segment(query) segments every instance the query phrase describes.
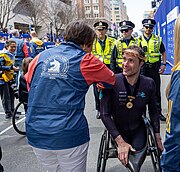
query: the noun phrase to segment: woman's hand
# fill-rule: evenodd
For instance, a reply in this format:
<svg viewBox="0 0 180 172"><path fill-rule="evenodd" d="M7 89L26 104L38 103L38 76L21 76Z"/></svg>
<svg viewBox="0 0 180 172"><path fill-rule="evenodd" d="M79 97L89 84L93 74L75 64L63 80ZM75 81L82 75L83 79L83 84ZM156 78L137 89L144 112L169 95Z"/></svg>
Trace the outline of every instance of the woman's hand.
<svg viewBox="0 0 180 172"><path fill-rule="evenodd" d="M13 70L15 71L19 71L19 67L13 66Z"/></svg>

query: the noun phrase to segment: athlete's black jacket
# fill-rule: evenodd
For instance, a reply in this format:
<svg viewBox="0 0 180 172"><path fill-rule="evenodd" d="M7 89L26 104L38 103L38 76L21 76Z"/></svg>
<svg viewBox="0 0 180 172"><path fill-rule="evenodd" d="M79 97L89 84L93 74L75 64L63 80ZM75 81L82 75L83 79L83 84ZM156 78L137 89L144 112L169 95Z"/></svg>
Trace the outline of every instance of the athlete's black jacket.
<svg viewBox="0 0 180 172"><path fill-rule="evenodd" d="M139 86L136 97L132 102L134 106L130 109L129 110L126 106L127 102L127 92L124 83L124 77L122 73L120 74L116 74L116 82L112 89L107 89L103 90L103 96L101 100L100 105L101 118L106 127L109 131L114 139L115 138L119 135L120 135L121 131L124 132L132 131L139 127L139 126L143 124L142 116L145 110L146 106L147 104L148 106L149 114L155 133L159 133L160 131L159 114L158 114L155 102L155 92L156 90L154 81L150 78L143 76L140 75L140 79ZM135 85L130 87L131 90L133 90L135 86ZM113 116L113 121L112 119Z"/></svg>

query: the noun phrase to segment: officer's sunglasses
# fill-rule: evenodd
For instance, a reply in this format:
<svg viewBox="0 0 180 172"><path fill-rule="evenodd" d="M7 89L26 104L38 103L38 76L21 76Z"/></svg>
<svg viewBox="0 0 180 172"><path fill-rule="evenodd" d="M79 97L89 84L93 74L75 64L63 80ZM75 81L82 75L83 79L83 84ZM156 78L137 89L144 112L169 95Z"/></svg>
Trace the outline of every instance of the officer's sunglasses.
<svg viewBox="0 0 180 172"><path fill-rule="evenodd" d="M126 32L126 33L130 30L128 29L123 29L122 28L121 33Z"/></svg>
<svg viewBox="0 0 180 172"><path fill-rule="evenodd" d="M145 26L146 29L151 29L152 30L153 29L152 25L151 27Z"/></svg>
<svg viewBox="0 0 180 172"><path fill-rule="evenodd" d="M105 29L106 28L103 28L99 29L96 30L100 31L104 31Z"/></svg>

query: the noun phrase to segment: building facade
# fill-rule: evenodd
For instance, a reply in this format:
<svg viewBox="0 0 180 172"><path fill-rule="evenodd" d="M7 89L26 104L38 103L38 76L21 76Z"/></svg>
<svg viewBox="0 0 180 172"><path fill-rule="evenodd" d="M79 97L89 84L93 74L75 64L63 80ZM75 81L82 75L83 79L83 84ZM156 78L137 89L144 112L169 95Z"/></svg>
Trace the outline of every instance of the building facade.
<svg viewBox="0 0 180 172"><path fill-rule="evenodd" d="M116 23L114 24L119 25L119 21L120 22L124 20L129 20L129 18L127 14L127 8L125 4L124 4L122 0L110 0L111 14L111 19L112 23Z"/></svg>
<svg viewBox="0 0 180 172"><path fill-rule="evenodd" d="M107 22L109 24L111 24L111 18L110 1L108 0L76 0L77 8L77 18L80 19L86 19L87 22L91 25L98 20L103 20Z"/></svg>

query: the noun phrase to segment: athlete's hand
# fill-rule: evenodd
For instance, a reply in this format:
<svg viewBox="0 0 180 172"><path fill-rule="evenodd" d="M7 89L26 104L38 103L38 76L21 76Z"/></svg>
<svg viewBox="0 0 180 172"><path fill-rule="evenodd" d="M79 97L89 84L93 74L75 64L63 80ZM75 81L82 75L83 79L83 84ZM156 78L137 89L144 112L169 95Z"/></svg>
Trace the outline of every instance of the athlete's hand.
<svg viewBox="0 0 180 172"><path fill-rule="evenodd" d="M161 67L160 65L159 74L163 74L166 68L165 64L164 66L163 64Z"/></svg>
<svg viewBox="0 0 180 172"><path fill-rule="evenodd" d="M125 167L128 163L128 154L130 150L133 151L134 151L136 150L132 148L132 146L124 141L121 136L118 136L115 140L118 145L118 158Z"/></svg>
<svg viewBox="0 0 180 172"><path fill-rule="evenodd" d="M160 155L161 155L164 149L161 139L160 134L158 133L155 134L157 144L159 151Z"/></svg>
<svg viewBox="0 0 180 172"><path fill-rule="evenodd" d="M103 84L99 82L100 83L97 83L98 92L100 92L100 90L105 89L104 85Z"/></svg>

